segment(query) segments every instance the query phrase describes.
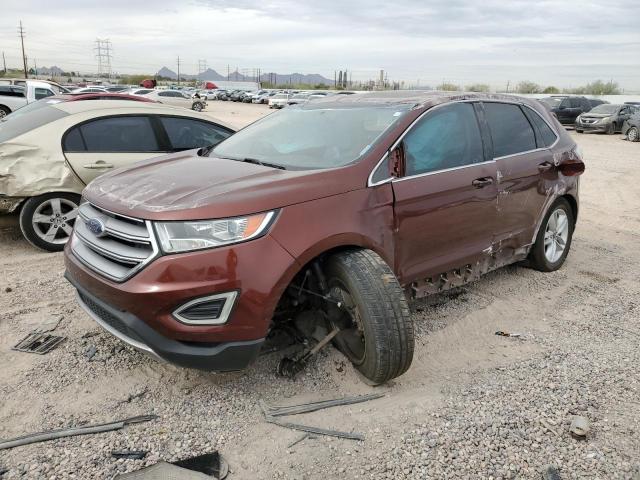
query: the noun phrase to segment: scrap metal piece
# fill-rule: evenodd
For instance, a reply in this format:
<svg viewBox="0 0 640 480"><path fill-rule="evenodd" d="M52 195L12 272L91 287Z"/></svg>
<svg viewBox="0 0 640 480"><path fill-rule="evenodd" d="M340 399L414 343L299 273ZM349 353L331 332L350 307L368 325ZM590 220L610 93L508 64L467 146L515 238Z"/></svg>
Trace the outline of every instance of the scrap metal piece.
<svg viewBox="0 0 640 480"><path fill-rule="evenodd" d="M130 473L120 474L114 477L114 480L211 480L212 477L202 473L188 470L166 462L160 462L155 464Z"/></svg>
<svg viewBox="0 0 640 480"><path fill-rule="evenodd" d="M228 464L222 455L220 455L218 451L213 451L215 452L203 454L173 462L171 464L193 471L203 473L217 479L223 480L228 474L229 469Z"/></svg>
<svg viewBox="0 0 640 480"><path fill-rule="evenodd" d="M384 397L384 393L375 393L356 396L346 397L338 399L326 400L288 406L272 406L265 404L264 407L267 415L276 417L280 416L293 415L312 412L323 409L338 406L356 404Z"/></svg>
<svg viewBox="0 0 640 480"><path fill-rule="evenodd" d="M158 415L143 415L109 423L81 427L77 427L34 433L0 442L0 450L61 438L82 435L98 433L122 429L124 426L139 423L146 422L158 418Z"/></svg>
<svg viewBox="0 0 640 480"><path fill-rule="evenodd" d="M340 331L340 329L336 327L312 348L296 359L285 357L281 360L278 366L278 373L282 376L289 378L294 378L298 373L304 369L308 360L314 355L328 344Z"/></svg>
<svg viewBox="0 0 640 480"><path fill-rule="evenodd" d="M139 460L145 458L149 451L126 450L115 450L110 453L114 458L123 459L130 459Z"/></svg>
<svg viewBox="0 0 640 480"><path fill-rule="evenodd" d="M511 333L503 331L497 331L496 330L495 335L500 336L502 336L516 338L522 337L520 333Z"/></svg>
<svg viewBox="0 0 640 480"><path fill-rule="evenodd" d="M13 350L30 353L34 353L42 355L50 352L62 343L67 338L59 336L51 335L44 332L34 331L28 335L11 349Z"/></svg>

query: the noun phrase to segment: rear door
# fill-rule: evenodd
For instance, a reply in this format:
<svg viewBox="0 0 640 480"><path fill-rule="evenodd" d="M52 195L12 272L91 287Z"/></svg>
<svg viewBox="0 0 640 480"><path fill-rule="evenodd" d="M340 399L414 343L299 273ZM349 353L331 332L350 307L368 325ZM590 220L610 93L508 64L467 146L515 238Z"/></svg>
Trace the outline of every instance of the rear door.
<svg viewBox="0 0 640 480"><path fill-rule="evenodd" d="M499 221L495 240L502 249L508 248L515 249L531 243L539 217L542 213L547 196L548 180L547 175L554 175L555 169L553 156L548 147L556 143L557 137L549 125L533 109L515 104L491 102L484 102L483 108L491 136L493 155L497 168L498 182L497 186L498 196L497 202Z"/></svg>
<svg viewBox="0 0 640 480"><path fill-rule="evenodd" d="M168 151L167 145L162 142L149 116L143 115L121 115L101 118L84 122L68 130L63 137L62 145L65 156L73 169L83 182L87 183L104 173L137 161L160 155Z"/></svg>
<svg viewBox="0 0 640 480"><path fill-rule="evenodd" d="M452 103L429 110L405 135L400 145L404 151L406 170L404 177L393 179L395 228L395 270L404 284L434 276L473 263L481 257L484 250L490 247L497 218L496 203L496 169L494 161L486 161L482 136L472 103Z"/></svg>

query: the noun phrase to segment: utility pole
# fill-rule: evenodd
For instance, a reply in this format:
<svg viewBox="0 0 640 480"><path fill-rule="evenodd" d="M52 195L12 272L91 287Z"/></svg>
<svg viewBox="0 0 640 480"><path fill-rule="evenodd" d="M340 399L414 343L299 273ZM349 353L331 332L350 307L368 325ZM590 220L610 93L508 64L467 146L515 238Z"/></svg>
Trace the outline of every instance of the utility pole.
<svg viewBox="0 0 640 480"><path fill-rule="evenodd" d="M5 54L3 50L2 54L3 60L3 67L5 75L7 72L6 63Z"/></svg>
<svg viewBox="0 0 640 480"><path fill-rule="evenodd" d="M25 53L24 42L24 35L25 33L22 25L22 21L20 20L18 31L19 34L21 39L22 53L25 78L25 79L28 78L27 61ZM4 59L4 55L3 53L3 57Z"/></svg>
<svg viewBox="0 0 640 480"><path fill-rule="evenodd" d="M178 77L177 82L179 86L180 84L180 58L178 55L177 60L177 75Z"/></svg>
<svg viewBox="0 0 640 480"><path fill-rule="evenodd" d="M227 68L227 81L229 81L230 73L230 67L228 63Z"/></svg>
<svg viewBox="0 0 640 480"><path fill-rule="evenodd" d="M37 66L36 59L34 59L34 67L35 77L37 80L38 76L38 71Z"/></svg>

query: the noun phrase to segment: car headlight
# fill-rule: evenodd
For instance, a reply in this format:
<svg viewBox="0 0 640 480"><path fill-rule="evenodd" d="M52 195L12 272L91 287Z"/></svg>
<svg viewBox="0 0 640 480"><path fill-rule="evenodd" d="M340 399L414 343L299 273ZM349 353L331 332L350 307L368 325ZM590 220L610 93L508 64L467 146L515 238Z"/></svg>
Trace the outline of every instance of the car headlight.
<svg viewBox="0 0 640 480"><path fill-rule="evenodd" d="M224 246L249 240L265 234L275 215L275 211L271 211L253 215L224 219L178 222L156 222L155 226L162 249L165 253L176 253Z"/></svg>
<svg viewBox="0 0 640 480"><path fill-rule="evenodd" d="M611 116L607 117L605 117L600 120L601 123L611 123L613 119L613 117Z"/></svg>

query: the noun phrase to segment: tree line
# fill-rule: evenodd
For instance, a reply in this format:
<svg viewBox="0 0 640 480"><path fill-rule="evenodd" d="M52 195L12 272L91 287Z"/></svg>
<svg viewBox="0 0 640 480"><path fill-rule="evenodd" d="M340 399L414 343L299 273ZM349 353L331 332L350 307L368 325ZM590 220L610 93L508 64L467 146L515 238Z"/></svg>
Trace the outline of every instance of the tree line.
<svg viewBox="0 0 640 480"><path fill-rule="evenodd" d="M616 82L604 82L600 80L596 80L583 86L560 89L552 85L548 86L543 86L531 81L522 81L518 83L512 93L531 94L558 94L563 93L567 94L592 95L615 95L621 93L619 86ZM490 92L490 86L486 84L478 83L465 86L464 89L459 85L447 82L443 82L435 88L438 90L451 91Z"/></svg>

